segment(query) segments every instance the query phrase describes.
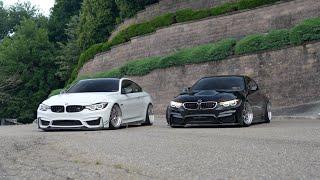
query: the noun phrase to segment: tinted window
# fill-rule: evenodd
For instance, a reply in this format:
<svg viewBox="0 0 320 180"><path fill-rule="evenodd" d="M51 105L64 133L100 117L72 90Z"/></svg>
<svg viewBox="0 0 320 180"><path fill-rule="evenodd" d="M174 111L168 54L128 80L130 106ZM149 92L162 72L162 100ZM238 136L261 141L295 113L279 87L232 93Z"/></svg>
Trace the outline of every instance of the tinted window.
<svg viewBox="0 0 320 180"><path fill-rule="evenodd" d="M122 89L131 89L132 91L132 93L141 92L142 92L142 88L140 86L133 82L128 80L124 80L122 84Z"/></svg>
<svg viewBox="0 0 320 180"><path fill-rule="evenodd" d="M233 76L235 77L215 77L205 78L198 81L192 88L193 91L206 90L242 90L245 88L244 79L243 77L239 77Z"/></svg>
<svg viewBox="0 0 320 180"><path fill-rule="evenodd" d="M98 79L94 80L89 80L81 81L79 82L68 90L67 93L76 93L95 92L117 92L119 88L119 80L117 79Z"/></svg>

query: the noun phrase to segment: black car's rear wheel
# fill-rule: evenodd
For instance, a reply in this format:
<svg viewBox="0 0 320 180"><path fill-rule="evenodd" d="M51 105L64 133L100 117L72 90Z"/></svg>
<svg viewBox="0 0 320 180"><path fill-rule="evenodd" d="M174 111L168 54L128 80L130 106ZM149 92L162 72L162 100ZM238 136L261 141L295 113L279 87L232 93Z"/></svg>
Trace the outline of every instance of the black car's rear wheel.
<svg viewBox="0 0 320 180"><path fill-rule="evenodd" d="M265 121L266 123L270 123L272 118L271 104L269 101L266 105L265 114Z"/></svg>
<svg viewBox="0 0 320 180"><path fill-rule="evenodd" d="M253 121L253 111L251 105L247 102L245 102L239 119L241 125L247 127L251 125Z"/></svg>

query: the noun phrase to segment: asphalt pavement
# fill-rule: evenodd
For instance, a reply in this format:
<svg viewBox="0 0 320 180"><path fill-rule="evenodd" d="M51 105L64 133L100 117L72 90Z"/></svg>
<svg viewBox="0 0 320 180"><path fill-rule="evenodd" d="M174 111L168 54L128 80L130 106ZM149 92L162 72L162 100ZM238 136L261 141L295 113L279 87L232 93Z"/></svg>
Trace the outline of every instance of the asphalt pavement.
<svg viewBox="0 0 320 180"><path fill-rule="evenodd" d="M24 125L0 127L0 179L143 179L320 179L320 119L286 118L275 118L271 124L262 124L254 125L248 128L230 127L194 127L173 129L167 126L163 118L157 118L154 126L134 126L117 130L85 131L69 131L43 132L37 129L35 125Z"/></svg>

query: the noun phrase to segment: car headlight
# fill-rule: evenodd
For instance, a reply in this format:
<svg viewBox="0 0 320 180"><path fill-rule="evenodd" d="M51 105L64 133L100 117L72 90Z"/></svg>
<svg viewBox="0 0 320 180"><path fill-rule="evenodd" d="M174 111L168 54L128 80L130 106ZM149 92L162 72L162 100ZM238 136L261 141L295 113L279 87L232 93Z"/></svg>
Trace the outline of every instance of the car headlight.
<svg viewBox="0 0 320 180"><path fill-rule="evenodd" d="M86 106L85 108L91 110L92 111L101 110L107 107L108 103L96 103L98 104L94 104Z"/></svg>
<svg viewBox="0 0 320 180"><path fill-rule="evenodd" d="M183 104L183 103L172 101L170 102L170 106L176 108L180 108Z"/></svg>
<svg viewBox="0 0 320 180"><path fill-rule="evenodd" d="M239 102L241 100L236 99L234 100L233 100L221 102L218 104L224 107L229 107L232 106L230 107L236 106Z"/></svg>
<svg viewBox="0 0 320 180"><path fill-rule="evenodd" d="M39 106L39 110L44 111L46 111L50 109L51 107L47 105L43 104L40 104Z"/></svg>

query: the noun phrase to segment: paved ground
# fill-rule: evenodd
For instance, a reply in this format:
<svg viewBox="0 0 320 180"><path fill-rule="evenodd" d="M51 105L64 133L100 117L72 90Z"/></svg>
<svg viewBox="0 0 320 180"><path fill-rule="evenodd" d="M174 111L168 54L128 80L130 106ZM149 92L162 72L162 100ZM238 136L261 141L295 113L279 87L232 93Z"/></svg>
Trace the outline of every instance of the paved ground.
<svg viewBox="0 0 320 180"><path fill-rule="evenodd" d="M34 125L7 127L0 127L0 179L141 179L320 179L320 119L287 119L275 120L270 124L263 124L255 125L249 128L195 128L173 129L167 127L163 119L159 119L153 127L131 127L115 131L110 130L94 131L43 132L36 129Z"/></svg>

